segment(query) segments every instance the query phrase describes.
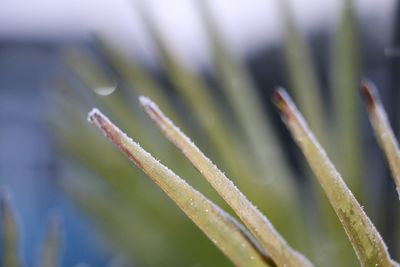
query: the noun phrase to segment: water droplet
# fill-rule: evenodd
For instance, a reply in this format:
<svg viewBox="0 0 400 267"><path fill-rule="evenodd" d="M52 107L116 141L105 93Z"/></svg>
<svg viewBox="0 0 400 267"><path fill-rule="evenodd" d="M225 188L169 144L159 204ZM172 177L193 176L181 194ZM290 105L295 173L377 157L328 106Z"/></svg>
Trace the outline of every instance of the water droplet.
<svg viewBox="0 0 400 267"><path fill-rule="evenodd" d="M99 86L95 88L94 89L95 92L100 95L105 96L112 94L116 89L117 88L117 84L115 83L116 84L111 84L107 85Z"/></svg>

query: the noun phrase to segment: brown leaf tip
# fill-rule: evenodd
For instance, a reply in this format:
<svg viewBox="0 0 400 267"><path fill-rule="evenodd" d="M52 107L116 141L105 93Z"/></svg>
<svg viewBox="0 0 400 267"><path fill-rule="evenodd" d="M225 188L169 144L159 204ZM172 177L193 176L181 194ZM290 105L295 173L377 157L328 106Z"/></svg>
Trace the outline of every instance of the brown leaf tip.
<svg viewBox="0 0 400 267"><path fill-rule="evenodd" d="M286 90L281 87L277 87L274 92L272 96L272 101L277 107L280 111L285 117L289 117L290 113L289 111L290 101L291 103L290 97L286 91Z"/></svg>
<svg viewBox="0 0 400 267"><path fill-rule="evenodd" d="M144 96L141 96L140 95L139 100L141 104L145 109L151 118L157 122L159 122L163 121L164 117L164 116L158 106L149 98Z"/></svg>
<svg viewBox="0 0 400 267"><path fill-rule="evenodd" d="M98 121L102 119L100 118L104 115L96 108L93 108L89 113L87 118L89 122L97 124Z"/></svg>
<svg viewBox="0 0 400 267"><path fill-rule="evenodd" d="M367 80L362 80L360 84L360 91L368 107L368 109L371 109L375 107L377 103L377 95L375 87L373 83Z"/></svg>
<svg viewBox="0 0 400 267"><path fill-rule="evenodd" d="M88 115L88 121L94 124L102 131L105 136L109 138L112 142L118 145L120 142L120 140L117 128L109 120L105 115L101 113L98 109L94 108Z"/></svg>
<svg viewBox="0 0 400 267"><path fill-rule="evenodd" d="M118 136L118 132L116 126L112 124L112 122L102 113L96 108L94 108L88 115L88 121L94 124L109 138L115 143L116 140L115 140Z"/></svg>
<svg viewBox="0 0 400 267"><path fill-rule="evenodd" d="M100 112L97 108L93 108L91 112L89 112L88 117L88 121L96 125L103 133L105 135L109 138L115 143L117 135L115 129L116 128L109 120L105 115Z"/></svg>
<svg viewBox="0 0 400 267"><path fill-rule="evenodd" d="M101 113L98 109L94 108L88 115L88 121L95 124L112 143L114 144L132 160L139 168L143 169L143 166L138 158L135 157L123 142L121 138L128 138L122 131L109 120L106 116ZM133 143L133 142L129 137L129 141Z"/></svg>

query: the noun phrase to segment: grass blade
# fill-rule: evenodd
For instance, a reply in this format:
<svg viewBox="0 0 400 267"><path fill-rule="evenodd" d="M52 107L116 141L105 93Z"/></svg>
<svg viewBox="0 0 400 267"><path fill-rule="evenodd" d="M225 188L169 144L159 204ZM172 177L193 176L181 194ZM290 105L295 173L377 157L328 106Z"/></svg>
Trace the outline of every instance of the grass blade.
<svg viewBox="0 0 400 267"><path fill-rule="evenodd" d="M85 184L75 184L67 193L82 206L97 222L101 220L101 228L116 245L128 255L132 256L137 264L145 266L190 266L196 260L206 265L229 266L229 260L207 240L201 232L197 230L187 218L183 217L172 203L165 203L165 196L147 180L141 178L145 176L139 169L133 168L128 160L105 139L96 133L94 128L89 126L81 116L83 108L73 105L77 101L68 101L66 106L62 102L56 101L57 109L61 108L60 114L49 113L56 116L52 122L64 146L70 154L97 176ZM208 184L200 180L200 174L194 171L191 165L187 161L182 164L183 156L174 147L166 143L173 151L165 151L159 146L153 143L160 155L167 155L168 166L179 167L179 171L185 176L190 176L191 181L201 181L199 187L203 193L207 192L210 197L218 197ZM103 200L99 201L101 194L93 200L89 200L88 188L93 188L96 179L101 180L110 191L122 196L122 200L114 200L106 205ZM81 174L78 178L65 176L63 180L77 180L82 181L88 174ZM139 106L142 118L146 118L147 122L153 126ZM157 258L145 252L152 251L157 254ZM109 200L111 192L102 192ZM111 215L105 216L107 210L112 211ZM71 162L65 165L69 169ZM80 189L81 193L76 193L76 189ZM180 253L182 254L179 258L175 257ZM175 153L180 159L174 158ZM202 247L201 252L196 248ZM109 227L115 223L116 227ZM157 138L165 143L164 139ZM220 206L225 207L224 202Z"/></svg>
<svg viewBox="0 0 400 267"><path fill-rule="evenodd" d="M281 112L282 119L286 124L310 165L343 226L350 240L362 266L397 266L390 258L386 245L372 223L343 180L341 176L335 168L318 142L300 113L285 90L281 89L277 89L273 97L275 103Z"/></svg>
<svg viewBox="0 0 400 267"><path fill-rule="evenodd" d="M198 3L210 41L213 54L213 58L217 73L226 97L233 108L232 110L238 119L241 127L244 131L251 149L255 155L251 161L258 161L264 176L278 175L282 181L283 178L289 181L286 187L290 187L292 174L280 148L276 137L271 126L272 125L263 108L263 104L255 86L247 70L242 62L238 60L230 53L223 40L220 32L218 31L216 23L209 5L206 1L198 1ZM272 162L270 166L274 166L274 170L266 166L265 162ZM161 104L155 99L156 103ZM166 114L169 114L166 109Z"/></svg>
<svg viewBox="0 0 400 267"><path fill-rule="evenodd" d="M19 252L19 235L18 226L11 207L9 202L7 194L2 193L0 197L0 211L2 219L2 227L3 227L2 231L3 239L1 260L2 266L13 267L21 267L20 257Z"/></svg>
<svg viewBox="0 0 400 267"><path fill-rule="evenodd" d="M137 5L138 12L158 51L166 72L173 86L182 97L191 109L202 127L211 144L216 149L212 151L216 156L218 161L221 162L226 169L238 175L242 175L247 167L238 159L241 155L236 151L240 150L237 140L236 132L231 129L227 123L227 120L207 85L198 72L188 69L177 57L165 41L159 29L148 13L147 6L143 3ZM231 155L236 153L236 157Z"/></svg>
<svg viewBox="0 0 400 267"><path fill-rule="evenodd" d="M335 119L338 139L338 144L336 145L335 158L338 168L345 178L349 186L357 198L362 197L361 193L362 185L361 172L360 125L358 98L357 92L353 89L358 86L358 60L357 37L356 17L354 13L355 9L353 7L354 4L352 0L342 0L342 6L341 19L338 26L332 58L333 65L332 70L332 88L334 110L337 115ZM347 157L342 157L343 153Z"/></svg>
<svg viewBox="0 0 400 267"><path fill-rule="evenodd" d="M295 98L299 103L300 107L304 110L305 117L309 120L313 129L316 129L316 133L319 138L325 138L327 130L324 118L325 113L321 103L322 98L320 94L319 86L311 56L304 39L294 20L294 16L292 15L288 1L278 1L282 17L285 52L285 57L288 68L289 75Z"/></svg>
<svg viewBox="0 0 400 267"><path fill-rule="evenodd" d="M177 146L192 163L236 213L255 236L261 244L269 253L278 266L313 266L304 256L292 249L274 228L270 222L258 210L219 169L199 150L197 146L172 123L159 109L150 99L141 96L140 100L146 111L164 133L169 140Z"/></svg>
<svg viewBox="0 0 400 267"><path fill-rule="evenodd" d="M297 25L290 1L284 0L278 2L282 17L282 26L284 38L284 45L285 59L291 85L293 96L320 142L330 151L335 150L334 142L328 142L334 127L327 123L327 114L323 104L322 92L310 49L304 37L304 32ZM348 255L351 250L346 237L341 231L341 225L335 221L336 215L332 210L328 201L323 198L323 194L319 189L318 183L313 179L311 179L312 192L320 201L314 204L320 219L323 233L326 234L326 242L331 245L336 244L331 251L332 258L336 259L339 255L348 266L352 266L356 261L354 255ZM306 177L312 177L311 171L306 168ZM352 177L346 177L346 179L357 180Z"/></svg>
<svg viewBox="0 0 400 267"><path fill-rule="evenodd" d="M98 127L108 139L118 147L123 152L145 173L172 199L193 222L220 248L222 252L238 266L269 266L262 255L249 241L249 240L231 219L227 217L227 214L201 194L144 150L136 143L128 137L113 124L101 113L95 109L89 115L88 119Z"/></svg>
<svg viewBox="0 0 400 267"><path fill-rule="evenodd" d="M398 141L396 139L393 131L391 127L386 113L381 102L377 91L375 87L372 83L366 81L362 81L360 89L362 94L363 94L369 115L369 117L379 143L384 152L389 163L390 170L391 170L399 197L400 199L400 153Z"/></svg>
<svg viewBox="0 0 400 267"><path fill-rule="evenodd" d="M60 226L61 223L58 217L51 217L47 231L47 235L42 252L41 262L40 267L55 267L60 266L60 257L61 235L61 231Z"/></svg>
<svg viewBox="0 0 400 267"><path fill-rule="evenodd" d="M233 55L229 50L216 21L209 2L205 1L196 1L197 5L201 15L202 21L205 27L211 47L216 74L215 75L219 82L225 97L232 108L231 111L237 119L239 131L243 131L243 147L249 150L243 153L247 156L240 159L251 168L257 171L246 176L253 178L258 183L269 180L268 185L260 189L260 194L255 194L253 189L246 194L252 196L254 201L262 199L263 203L259 206L259 210L286 210L280 213L284 221L293 219L299 222L292 226L296 233L289 233L282 228L278 231L292 239L287 241L294 246L299 245L305 253L310 250L310 243L312 235L307 234L306 215L302 212L304 203L300 200L293 173L285 157L273 128L270 118L264 109L264 104L251 76L243 61ZM277 207L276 202L277 196L266 192L271 191L278 192L282 187L283 191L279 196L288 200L289 205L285 207ZM175 121L161 103L154 99L155 103L157 103L176 125L182 125L177 121ZM270 214L269 219L272 223L277 225L278 221ZM246 188L239 179L237 184L244 192ZM274 202L271 209L266 202ZM188 131L186 134L195 138ZM250 188L257 187L252 184ZM269 198L264 197L268 194Z"/></svg>

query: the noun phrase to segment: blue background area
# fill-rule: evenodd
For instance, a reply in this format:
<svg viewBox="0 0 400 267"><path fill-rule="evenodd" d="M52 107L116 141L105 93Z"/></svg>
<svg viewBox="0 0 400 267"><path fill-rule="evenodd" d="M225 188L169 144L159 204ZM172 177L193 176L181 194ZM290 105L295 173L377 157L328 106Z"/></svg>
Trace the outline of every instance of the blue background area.
<svg viewBox="0 0 400 267"><path fill-rule="evenodd" d="M10 198L21 229L22 249L25 266L37 266L39 250L45 236L49 217L56 213L62 218L64 244L63 245L63 266L73 266L81 261L94 266L105 266L110 257L102 241L91 224L67 198L57 185L59 174L58 162L60 155L55 144L51 130L46 121L46 97L51 89L46 82L51 77L56 76L64 71L60 61L57 43L45 43L9 42L5 43L0 41L0 186L10 191Z"/></svg>

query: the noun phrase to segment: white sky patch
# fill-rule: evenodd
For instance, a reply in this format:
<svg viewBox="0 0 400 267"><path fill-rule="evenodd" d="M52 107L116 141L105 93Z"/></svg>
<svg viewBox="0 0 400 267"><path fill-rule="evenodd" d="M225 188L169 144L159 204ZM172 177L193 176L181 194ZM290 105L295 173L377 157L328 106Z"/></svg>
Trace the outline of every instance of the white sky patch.
<svg viewBox="0 0 400 267"><path fill-rule="evenodd" d="M138 55L152 64L156 61L154 47L145 31L132 3L139 0L2 0L0 4L0 36L19 38L42 38L57 37L69 35L84 36L98 31L103 34L116 45L129 53ZM219 0L210 2L223 36L232 51L241 56L256 48L279 41L280 35L280 21L275 0ZM152 16L162 31L167 42L178 55L187 63L193 62L200 65L209 64L210 59L209 49L202 23L196 9L195 2L200 0L143 0L151 10ZM302 29L307 29L330 25L337 20L341 0L288 0L292 5L296 20ZM360 14L371 14L375 15L388 23L391 19L396 0L354 0L354 6Z"/></svg>

